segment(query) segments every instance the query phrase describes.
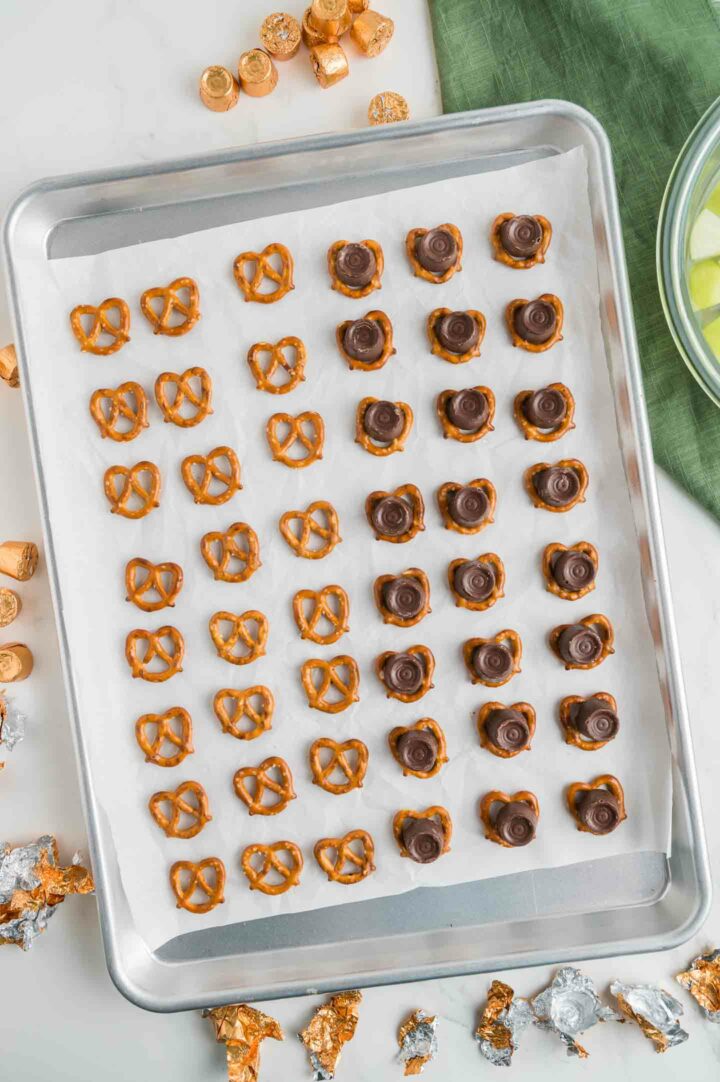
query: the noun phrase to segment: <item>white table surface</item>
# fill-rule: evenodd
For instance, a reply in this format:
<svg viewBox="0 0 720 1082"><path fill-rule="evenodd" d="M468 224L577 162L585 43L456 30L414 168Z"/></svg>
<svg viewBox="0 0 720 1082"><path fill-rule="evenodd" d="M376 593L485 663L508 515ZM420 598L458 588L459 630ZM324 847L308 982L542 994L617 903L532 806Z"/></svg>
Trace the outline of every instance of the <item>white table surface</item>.
<svg viewBox="0 0 720 1082"><path fill-rule="evenodd" d="M255 141L365 125L367 101L376 92L391 88L406 94L416 119L441 112L426 0L382 0L382 10L396 19L395 38L384 56L368 62L350 50L351 77L329 91L318 90L305 57L283 67L277 92L263 100L244 99L229 114L211 114L196 99L197 76L211 62L232 66L240 52L256 43L258 23L272 9L268 1L157 0L152 4L119 4L111 0L4 0L0 7L0 154L0 211L22 186L47 175L193 154ZM68 900L29 954L10 947L0 955L0 1076L20 1082L70 1082L223 1079L225 1054L198 1013L157 1017L133 1007L113 988L105 968L93 899ZM42 569L31 582L20 587L25 607L11 634L31 645L37 663L33 675L13 693L31 719L25 741L10 754L0 778L0 838L21 844L45 832L55 832L65 858L86 844L46 575ZM661 474L659 487L711 860L720 860L720 792L714 775L720 645L720 531L717 524ZM670 953L593 962L583 967L603 988L613 978L662 983L684 1003L691 1041L659 1058L635 1027L606 1025L587 1034L592 1058L582 1065L565 1058L562 1048L539 1030L527 1034L515 1064L522 1077L543 1080L577 1071L586 1079L710 1079L720 1067L720 1026L708 1025L672 977L696 953L720 939L720 901L702 933L688 945ZM440 1053L427 1078L492 1077L492 1068L480 1059L471 1033L491 975L369 990L365 995L357 1037L344 1054L339 1079L384 1081L403 1076L395 1059L395 1028L409 1010L421 1006L440 1016ZM20 395L0 384L0 538L39 539L38 511ZM267 1005L286 1030L286 1042L264 1044L262 1079L309 1077L303 1051L292 1035L306 1022L318 1000L297 998ZM507 973L518 993L533 994L548 980L551 969ZM0 290L0 345L12 339L6 302ZM297 15L303 6L295 1L286 6Z"/></svg>

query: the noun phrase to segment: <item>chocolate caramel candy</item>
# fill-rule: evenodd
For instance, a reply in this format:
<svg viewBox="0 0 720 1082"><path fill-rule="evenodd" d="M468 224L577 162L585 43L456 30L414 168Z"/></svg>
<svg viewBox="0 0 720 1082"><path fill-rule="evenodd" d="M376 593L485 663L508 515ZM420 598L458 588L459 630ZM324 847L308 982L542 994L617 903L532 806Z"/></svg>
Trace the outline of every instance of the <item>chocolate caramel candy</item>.
<svg viewBox="0 0 720 1082"><path fill-rule="evenodd" d="M550 506L557 507L565 507L577 498L581 485L580 477L576 471L569 466L549 466L535 474L531 480L537 494L541 501Z"/></svg>
<svg viewBox="0 0 720 1082"><path fill-rule="evenodd" d="M522 404L522 411L527 421L539 429L549 431L558 428L565 419L567 412L567 400L557 389L546 387L535 391L526 398Z"/></svg>
<svg viewBox="0 0 720 1082"><path fill-rule="evenodd" d="M379 500L372 509L371 516L372 525L377 534L392 537L400 537L411 529L413 522L413 510L407 501L395 496L386 496Z"/></svg>
<svg viewBox="0 0 720 1082"><path fill-rule="evenodd" d="M458 247L455 237L447 230L440 228L430 230L416 239L415 246L415 255L420 265L430 273L440 276L456 264L458 253Z"/></svg>
<svg viewBox="0 0 720 1082"><path fill-rule="evenodd" d="M471 656L471 668L480 680L494 683L507 680L513 671L514 661L511 650L503 643L486 643L476 647Z"/></svg>
<svg viewBox="0 0 720 1082"><path fill-rule="evenodd" d="M475 318L467 312L457 310L441 317L435 322L434 330L439 342L448 352L459 355L464 354L471 350L479 343L480 329Z"/></svg>
<svg viewBox="0 0 720 1082"><path fill-rule="evenodd" d="M511 801L503 804L495 817L493 826L499 837L510 846L515 847L524 846L533 840L536 835L538 818L534 809L527 803L520 801Z"/></svg>
<svg viewBox="0 0 720 1082"><path fill-rule="evenodd" d="M496 587L496 575L494 567L490 564L479 560L467 560L456 567L453 576L453 583L455 591L464 599L471 602L483 602L491 596Z"/></svg>
<svg viewBox="0 0 720 1082"><path fill-rule="evenodd" d="M530 740L530 731L527 720L520 712L512 708L505 708L492 711L485 721L484 726L487 739L497 748L503 751L517 752L523 750L528 744Z"/></svg>
<svg viewBox="0 0 720 1082"><path fill-rule="evenodd" d="M582 703L576 703L570 711L570 721L579 734L589 741L608 741L614 739L619 730L620 724L618 716L604 699L590 697Z"/></svg>
<svg viewBox="0 0 720 1082"><path fill-rule="evenodd" d="M552 577L560 588L569 592L579 591L591 585L596 577L596 568L594 562L586 552L570 549L557 554L553 560L551 569Z"/></svg>
<svg viewBox="0 0 720 1082"><path fill-rule="evenodd" d="M557 643L558 652L564 661L571 664L591 664L595 662L601 657L603 650L603 641L597 630L593 627L589 627L583 624L574 624L565 628L559 636Z"/></svg>
<svg viewBox="0 0 720 1082"><path fill-rule="evenodd" d="M401 436L405 425L405 418L402 410L393 402L384 400L371 403L365 410L362 421L364 430L370 438L383 443L389 443Z"/></svg>
<svg viewBox="0 0 720 1082"><path fill-rule="evenodd" d="M362 289L372 281L377 269L377 262L376 257L372 250L363 243L348 243L338 250L335 256L335 272L339 280L351 289Z"/></svg>
<svg viewBox="0 0 720 1082"><path fill-rule="evenodd" d="M428 818L407 818L402 830L402 842L410 857L414 861L422 864L434 862L442 855L445 845L445 836L442 828L436 820Z"/></svg>
<svg viewBox="0 0 720 1082"><path fill-rule="evenodd" d="M484 393L473 388L468 388L454 393L447 400L445 407L446 414L450 422L462 431L475 432L482 428L488 420L490 410L488 400Z"/></svg>
<svg viewBox="0 0 720 1082"><path fill-rule="evenodd" d="M377 361L384 351L386 342L385 334L379 322L368 319L359 319L352 322L346 327L343 337L343 346L347 354L353 359L369 364Z"/></svg>
<svg viewBox="0 0 720 1082"><path fill-rule="evenodd" d="M421 613L427 602L426 590L422 582L417 578L409 576L399 576L384 584L382 592L382 600L385 607L392 615L404 620L414 619Z"/></svg>
<svg viewBox="0 0 720 1082"><path fill-rule="evenodd" d="M521 339L534 344L542 344L548 341L555 333L557 322L557 314L553 305L546 301L537 299L528 302L517 309L513 318L515 331Z"/></svg>
<svg viewBox="0 0 720 1082"><path fill-rule="evenodd" d="M449 492L447 499L447 508L449 516L457 525L467 528L472 528L481 524L487 516L489 508L489 500L485 490L475 486L464 486Z"/></svg>
<svg viewBox="0 0 720 1082"><path fill-rule="evenodd" d="M384 664L382 674L383 681L388 690L396 694L413 695L422 688L426 674L425 667L421 658L415 654L403 653L391 653Z"/></svg>
<svg viewBox="0 0 720 1082"><path fill-rule="evenodd" d="M398 739L396 749L397 757L401 765L409 770L424 773L432 771L436 764L439 750L438 740L432 731L428 729L411 729L406 732Z"/></svg>
<svg viewBox="0 0 720 1082"><path fill-rule="evenodd" d="M516 259L525 260L533 257L537 252L542 244L543 236L542 228L537 219L531 216L524 215L513 217L504 221L500 228L500 241L507 254Z"/></svg>
<svg viewBox="0 0 720 1082"><path fill-rule="evenodd" d="M619 824L621 820L620 809L618 801L614 794L602 788L588 790L579 794L576 800L576 813L579 820L592 834L603 835L612 832Z"/></svg>

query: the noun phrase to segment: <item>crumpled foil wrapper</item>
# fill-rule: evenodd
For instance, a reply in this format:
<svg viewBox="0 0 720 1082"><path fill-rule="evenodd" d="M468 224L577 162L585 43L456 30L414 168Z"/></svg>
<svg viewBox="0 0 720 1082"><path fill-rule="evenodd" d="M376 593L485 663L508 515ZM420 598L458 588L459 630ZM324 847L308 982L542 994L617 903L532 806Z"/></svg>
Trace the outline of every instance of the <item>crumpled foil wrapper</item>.
<svg viewBox="0 0 720 1082"><path fill-rule="evenodd" d="M348 991L333 996L324 1004L319 1007L308 1025L298 1036L308 1050L314 1082L330 1082L334 1077L343 1047L354 1036L358 1020L359 1006L363 995L358 991Z"/></svg>
<svg viewBox="0 0 720 1082"><path fill-rule="evenodd" d="M598 1022L609 1020L620 1020L620 1016L611 1008L603 1005L596 992L592 980L573 967L563 967L558 971L550 985L533 999L532 1004L536 1023L539 1027L556 1033L566 1046L568 1055L586 1059L589 1054L577 1040L578 1036Z"/></svg>
<svg viewBox="0 0 720 1082"><path fill-rule="evenodd" d="M715 949L693 959L687 971L677 974L676 979L695 999L707 1020L714 1023L720 1023L720 949Z"/></svg>
<svg viewBox="0 0 720 1082"><path fill-rule="evenodd" d="M204 1010L201 1015L210 1019L215 1029L216 1041L225 1043L227 1060L228 1082L257 1082L260 1065L260 1045L264 1039L285 1040L281 1025L272 1017L246 1004L237 1004Z"/></svg>
<svg viewBox="0 0 720 1082"><path fill-rule="evenodd" d="M510 1066L513 1054L517 1049L521 1034L534 1019L532 1008L528 999L514 996L514 991L509 985L494 979L488 991L488 999L479 1021L475 1034L482 1056L495 1066Z"/></svg>
<svg viewBox="0 0 720 1082"><path fill-rule="evenodd" d="M436 1055L438 1049L437 1032L437 1017L428 1015L423 1009L418 1009L409 1016L398 1029L399 1059L404 1065L404 1076L419 1075L424 1068Z"/></svg>
<svg viewBox="0 0 720 1082"><path fill-rule="evenodd" d="M657 1052L666 1052L669 1048L684 1043L690 1035L680 1027L678 1019L683 1013L683 1007L675 998L658 986L642 984L627 985L617 980L610 985L610 992L617 1000L622 1014L627 1018L637 1023L647 1038L653 1041Z"/></svg>
<svg viewBox="0 0 720 1082"><path fill-rule="evenodd" d="M24 737L27 717L15 707L12 701L0 695L0 748L10 752Z"/></svg>
<svg viewBox="0 0 720 1082"><path fill-rule="evenodd" d="M57 844L54 836L42 836L37 842L13 848L9 843L0 843L0 944L13 943L25 950L30 948L36 936L44 931L57 906L70 894L89 894L95 890L92 873L80 863L80 854L75 854L72 864L64 867L60 864Z"/></svg>

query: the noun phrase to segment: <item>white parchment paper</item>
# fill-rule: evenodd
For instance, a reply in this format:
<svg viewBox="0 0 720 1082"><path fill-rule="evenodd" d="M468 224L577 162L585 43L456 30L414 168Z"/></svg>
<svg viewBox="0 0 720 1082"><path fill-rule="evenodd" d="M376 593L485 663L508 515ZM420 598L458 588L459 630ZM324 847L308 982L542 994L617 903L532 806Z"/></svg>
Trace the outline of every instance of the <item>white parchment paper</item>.
<svg viewBox="0 0 720 1082"><path fill-rule="evenodd" d="M137 928L150 948L189 930L408 891L416 885L442 885L635 851L667 849L670 811L669 753L654 658L640 587L638 554L620 456L600 324L584 152L577 151L489 175L463 178L51 264L55 288L26 300L31 380L79 704L97 794L113 828L122 877ZM515 393L556 380L567 382L577 399L576 429L554 446L523 441L511 414ZM485 840L476 812L478 798L490 788L534 790L542 806L538 838L527 848L507 850ZM564 745L556 715L563 695L607 690L617 697L623 726L615 743L592 755ZM296 257L296 290L276 305L245 304L230 272L236 253L281 240ZM493 262L487 235L494 215L504 210L545 214L555 229L547 263L526 273ZM599 838L577 831L563 804L566 785L614 772L625 785L629 818L614 834ZM338 238L374 238L383 245L386 263L382 291L358 302L330 291L325 251ZM158 373L204 365L214 379L214 415L188 431L163 423L151 395ZM393 320L398 353L379 373L350 372L335 350L335 325L375 307L382 307ZM368 491L417 483L427 502L426 531L402 547L375 541L362 512ZM298 676L303 659L351 653L361 667L360 703L335 717L308 709ZM566 673L546 644L551 628L594 612L607 613L616 628L616 653L595 671ZM399 857L390 829L394 811L444 803L455 822L452 852L424 868ZM318 409L327 428L324 460L303 472L272 462L263 431L272 412ZM355 405L364 395L409 401L416 423L404 453L379 460L353 443ZM462 271L442 287L412 277L403 250L407 230L449 220L461 228L466 246ZM489 699L532 702L539 722L532 751L501 761L479 747L473 714ZM365 788L338 798L312 786L306 753L313 739L361 737L371 750ZM187 645L184 672L161 685L131 679L124 657L125 635L134 627L155 628L168 621L181 629ZM150 427L129 445L102 441L87 409L94 389L139 380L151 397ZM137 306L141 290L185 274L197 279L203 317L189 335L174 339L153 336ZM341 583L351 598L350 632L331 648L301 642L290 613L295 590ZM109 359L81 353L68 328L68 313L76 304L125 297L132 307L131 343ZM546 592L539 566L545 543L590 540L601 553L597 588L588 598L571 604ZM565 305L564 341L540 356L512 348L503 322L506 303L548 291L560 295ZM442 440L433 405L438 391L488 384L498 398L494 433L474 445ZM263 567L244 585L216 583L199 555L200 537L239 520L250 522L259 534ZM105 468L143 459L156 461L164 477L161 507L138 523L111 516L101 487ZM238 865L245 844L294 839L306 854L302 885L277 899L250 891ZM523 672L498 693L469 683L460 654L464 639L515 627L524 644ZM533 508L522 486L523 471L530 463L582 458L591 475L586 503L561 516ZM231 445L242 460L244 489L223 507L195 506L179 475L184 455ZM286 397L257 392L244 358L251 343L298 334L308 346L307 381ZM491 478L498 491L497 521L480 535L467 537L442 529L434 493L442 481ZM298 797L279 817L250 817L231 789L233 772L277 753L291 765ZM433 781L403 778L386 745L389 729L433 716L445 728L451 761ZM432 614L414 629L383 625L371 600L374 577L414 566L425 568L432 585ZM385 699L372 670L376 654L416 643L429 645L436 657L435 688L415 706ZM448 561L495 550L506 564L506 596L484 615L456 608L445 581ZM342 542L328 559L296 559L277 532L278 517L317 498L329 499L339 512ZM480 359L453 367L429 353L424 324L431 308L483 310L489 323ZM193 717L195 753L175 769L146 764L133 736L136 717L179 705ZM250 666L233 667L216 656L206 626L214 611L261 609L271 622L268 655ZM218 688L269 684L278 702L272 731L252 743L223 734L210 706ZM209 796L213 820L190 842L165 838L146 810L150 794L188 779L200 780ZM378 871L356 887L327 883L311 855L316 839L360 827L373 833ZM167 877L173 860L222 857L228 872L225 904L205 917L176 910ZM132 556L179 562L186 583L175 609L145 616L124 600L124 567Z"/></svg>

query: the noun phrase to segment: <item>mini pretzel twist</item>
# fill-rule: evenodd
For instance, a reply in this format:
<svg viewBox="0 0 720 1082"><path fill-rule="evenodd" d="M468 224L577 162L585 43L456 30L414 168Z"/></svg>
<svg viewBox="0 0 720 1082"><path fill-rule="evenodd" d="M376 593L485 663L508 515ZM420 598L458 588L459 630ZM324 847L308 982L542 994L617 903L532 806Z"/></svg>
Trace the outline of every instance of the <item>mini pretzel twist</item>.
<svg viewBox="0 0 720 1082"><path fill-rule="evenodd" d="M309 758L314 783L327 792L337 795L343 795L361 787L366 774L369 756L367 746L358 739L350 739L343 742L338 742L330 738L320 738L313 743L310 749ZM340 771L345 780L341 782L333 782L332 778L336 771ZM350 761L350 756L355 757L355 766Z"/></svg>
<svg viewBox="0 0 720 1082"><path fill-rule="evenodd" d="M240 463L234 451L229 446L219 446L206 455L197 454L188 456L182 461L181 472L183 480L195 503L216 506L226 503L238 490L242 489ZM214 493L210 491L214 481L225 487ZM195 472L196 467L201 467L202 472L198 481ZM227 468L223 469L221 464L223 459L227 462Z"/></svg>
<svg viewBox="0 0 720 1082"><path fill-rule="evenodd" d="M480 355L482 344L486 330L486 319L481 311L470 309L464 310L464 314L469 315L476 323L479 333L477 343L462 354L454 353L443 346L439 339L436 329L437 322L444 317L452 314L452 309L442 307L434 310L428 316L426 330L432 354L452 364L463 364Z"/></svg>
<svg viewBox="0 0 720 1082"><path fill-rule="evenodd" d="M341 281L337 274L336 267L336 256L349 242L345 240L339 240L330 247L327 254L327 260L328 268L331 279L331 288L350 298L360 299L381 288L381 281L384 269L384 256L382 248L379 243L373 240L366 240L358 242L371 251L375 257L376 263L376 270L370 282L365 286L354 288Z"/></svg>
<svg viewBox="0 0 720 1082"><path fill-rule="evenodd" d="M421 779L429 779L438 774L444 764L448 762L447 747L444 731L438 723L432 718L422 718L411 726L397 726L388 733L388 742L391 753L402 769L403 776L411 776ZM405 734L417 731L430 731L437 741L438 748L437 757L432 768L427 771L414 770L404 765L401 760L398 751L398 745L400 740Z"/></svg>
<svg viewBox="0 0 720 1082"><path fill-rule="evenodd" d="M577 495L569 502L561 506L553 506L543 501L538 494L534 484L534 477L554 464L545 462L537 463L526 470L524 476L524 483L526 491L535 507L555 513L564 513L572 509L579 503L585 502L585 493L587 489L589 478L587 469L581 461L576 459L565 459L557 461L556 466L574 470L579 477L579 489Z"/></svg>
<svg viewBox="0 0 720 1082"><path fill-rule="evenodd" d="M406 238L406 252L412 268L416 276L434 284L443 284L453 277L456 272L462 270L463 240L460 230L454 224L446 223L434 228L450 233L456 241L457 247L457 255L455 263L440 275L434 274L423 267L418 260L416 254L416 243L419 238L431 231L424 228L416 228L409 231Z"/></svg>
<svg viewBox="0 0 720 1082"><path fill-rule="evenodd" d="M515 328L514 320L516 312L529 302L527 298L515 299L506 306L506 322L512 341L512 345L532 353L540 353L548 350L563 338L562 331L564 312L562 303L556 295L546 293L536 298L551 305L556 313L556 325L553 334L547 341L540 343L534 343L522 338Z"/></svg>
<svg viewBox="0 0 720 1082"><path fill-rule="evenodd" d="M218 655L224 660L236 665L247 665L265 654L269 628L268 620L264 614L256 610L249 610L239 615L225 611L216 612L209 621L210 634ZM223 632L223 623L230 623L230 629L226 636ZM235 652L238 645L244 653ZM255 623L255 632L251 629Z"/></svg>
<svg viewBox="0 0 720 1082"><path fill-rule="evenodd" d="M526 440L533 440L537 442L555 442L575 427L574 421L575 399L566 384L555 382L547 385L547 389L558 392L564 400L566 407L565 418L553 429L546 429L540 428L528 420L524 412L524 404L535 392L531 390L524 390L519 392L514 399L513 415Z"/></svg>
<svg viewBox="0 0 720 1082"><path fill-rule="evenodd" d="M293 781L289 766L284 759L275 756L266 758L258 767L245 767L236 771L233 778L233 785L236 795L246 806L250 815L259 814L265 816L275 815L283 811L296 796L293 786ZM264 803L266 792L278 798L272 803ZM275 772L280 778L272 777ZM248 784L250 780L252 789Z"/></svg>
<svg viewBox="0 0 720 1082"><path fill-rule="evenodd" d="M351 356L346 350L344 344L344 338L346 330L354 320L346 320L337 325L336 332L336 342L341 355L351 370L364 371L377 371L384 367L387 362L397 351L393 343L393 326L391 321L384 311L378 310L370 310L363 318L379 325L384 337L384 347L380 356L372 362L363 361Z"/></svg>
<svg viewBox="0 0 720 1082"><path fill-rule="evenodd" d="M384 667L387 661L394 655L396 651L385 651L376 658L374 667L376 676L386 691L386 697L405 703L413 703L418 701L430 690L434 687L432 682L435 666L435 659L431 650L426 646L418 644L404 649L403 653L420 658L424 671L424 678L421 686L415 693L404 693L391 690L386 684L384 678Z"/></svg>
<svg viewBox="0 0 720 1082"><path fill-rule="evenodd" d="M304 411L296 416L286 413L277 413L272 415L266 424L266 435L273 459L292 469L306 468L323 457L325 429L322 417L316 411ZM292 457L291 451L297 443L306 452L303 457L298 458ZM279 435L279 430L286 425L287 431L282 439Z"/></svg>
<svg viewBox="0 0 720 1082"><path fill-rule="evenodd" d="M401 856L406 857L410 855L403 841L403 829L408 819L418 820L427 819L435 820L441 827L444 838L442 854L447 853L450 849L453 829L452 820L446 808L435 804L421 811L408 809L402 809L395 814L392 827L394 837L400 851Z"/></svg>
<svg viewBox="0 0 720 1082"><path fill-rule="evenodd" d="M226 531L211 531L203 536L200 546L203 559L212 572L216 580L226 582L239 583L248 580L261 565L258 537L253 529L246 522L233 523ZM233 565L237 570L232 570Z"/></svg>
<svg viewBox="0 0 720 1082"><path fill-rule="evenodd" d="M376 539L398 544L407 542L425 529L424 520L425 507L421 491L413 484L407 483L390 492L381 490L377 490L369 494L365 502L365 511L369 524L374 531ZM372 514L377 504L389 496L406 502L410 505L412 512L412 521L408 530L401 535L395 536L380 532L375 527L372 522Z"/></svg>
<svg viewBox="0 0 720 1082"><path fill-rule="evenodd" d="M99 306L83 305L75 307L70 314L70 321L72 332L80 345L81 351L100 356L110 355L121 349L129 339L130 313L127 303L122 298L106 298ZM99 340L106 334L110 339L109 344L100 345ZM89 316L92 320L89 329L86 333L84 321ZM117 322L108 317L111 312L117 312Z"/></svg>
<svg viewBox="0 0 720 1082"><path fill-rule="evenodd" d="M159 469L153 462L142 461L129 468L120 465L109 467L104 474L104 492L110 504L111 513L118 514L122 517L135 520L143 518L159 505L159 498L161 487L161 477ZM138 506L133 506L136 500L140 502Z"/></svg>
<svg viewBox="0 0 720 1082"><path fill-rule="evenodd" d="M339 655L327 661L320 659L310 659L301 665L301 681L307 697L308 706L324 713L334 714L344 711L353 703L359 701L359 672L357 664L353 658L347 655ZM332 693L340 698L327 698Z"/></svg>
<svg viewBox="0 0 720 1082"><path fill-rule="evenodd" d="M187 781L180 784L175 790L161 791L154 794L150 799L148 805L152 817L167 837L189 839L197 836L211 819L206 791L200 783L193 781ZM189 817L190 822L185 827L181 827L183 816ZM165 810L167 805L171 806L169 813Z"/></svg>
<svg viewBox="0 0 720 1082"><path fill-rule="evenodd" d="M133 558L127 563L125 572L126 600L131 602L144 612L155 612L173 606L183 586L183 570L177 563L165 562L155 564L143 558ZM137 581L139 576L143 576L141 581Z"/></svg>
<svg viewBox="0 0 720 1082"><path fill-rule="evenodd" d="M297 556L309 559L320 559L330 554L341 540L337 514L333 506L327 501L319 500L311 503L304 511L294 510L284 513L279 520L279 528L282 536ZM313 538L319 538L321 543L317 548L310 548ZM293 526L296 522L300 524L299 534L295 532ZM319 514L325 519L325 525L314 516Z"/></svg>
<svg viewBox="0 0 720 1082"><path fill-rule="evenodd" d="M283 244L275 242L268 245L260 252L248 251L239 254L234 261L233 270L236 283L243 293L246 302L252 301L264 304L270 304L280 300L290 291L294 289L293 276L294 265L291 253ZM277 287L268 293L259 291L264 281L268 281ZM246 267L254 264L255 270L250 279L245 272ZM272 261L274 256L279 257L280 269L276 269Z"/></svg>
<svg viewBox="0 0 720 1082"><path fill-rule="evenodd" d="M178 765L195 750L192 745L192 722L189 713L181 707L174 707L162 714L146 714L136 720L135 731L136 740L145 756L145 761L161 767L173 767Z"/></svg>
<svg viewBox="0 0 720 1082"><path fill-rule="evenodd" d="M338 641L343 634L348 631L349 605L348 595L342 587L333 583L318 590L306 589L298 591L293 598L293 615L301 637L321 645L330 645ZM325 627L330 629L324 633L317 628L324 622ZM306 610L310 602L310 611Z"/></svg>
<svg viewBox="0 0 720 1082"><path fill-rule="evenodd" d="M489 410L487 419L483 425L474 431L464 431L454 424L447 415L446 406L449 399L458 392L453 389L447 389L439 394L436 400L436 411L442 430L444 438L453 439L462 443L472 443L481 439L494 429L493 423L495 415L496 402L494 394L489 387L482 385L477 385L470 389L483 393L488 403Z"/></svg>
<svg viewBox="0 0 720 1082"><path fill-rule="evenodd" d="M182 428L189 428L197 425L213 412L211 407L212 397L212 379L203 367L191 367L180 374L168 371L160 374L155 381L154 393L157 404L163 414L164 422L173 424ZM183 416L182 411L186 401L195 411L189 416ZM194 382L198 383L197 390Z"/></svg>
<svg viewBox="0 0 720 1082"><path fill-rule="evenodd" d="M492 812L492 805L496 803L508 804L513 803L524 803L530 806L538 819L540 815L539 803L535 794L529 791L520 791L513 794L509 794L502 791L490 791L482 798L479 808L479 815L484 826L486 838L506 848L512 848L511 844L503 839L494 827Z"/></svg>
<svg viewBox="0 0 720 1082"><path fill-rule="evenodd" d="M145 291L141 296L140 303L141 310L153 329L153 333L168 336L181 336L190 331L200 318L198 286L194 280L188 277L181 277L174 280L166 287L155 287ZM187 291L188 301L181 300L180 295L183 291ZM180 323L171 322L176 315L183 317ZM161 301L159 312L154 305L157 300Z"/></svg>
<svg viewBox="0 0 720 1082"><path fill-rule="evenodd" d="M594 751L599 750L606 746L614 736L604 740L591 740L586 738L577 730L572 720L573 707L581 704L590 699L598 699L606 703L611 711L617 715L617 703L614 697L609 693L600 691L588 696L573 695L564 697L561 701L559 707L559 719L565 735L565 743L585 751Z"/></svg>
<svg viewBox="0 0 720 1082"><path fill-rule="evenodd" d="M616 776L605 774L596 777L591 783L574 782L568 787L566 797L568 809L575 820L580 831L592 833L587 826L580 821L577 813L576 802L577 796L581 793L601 789L607 789L617 800L619 815L618 825L627 818L623 788Z"/></svg>
<svg viewBox="0 0 720 1082"><path fill-rule="evenodd" d="M364 416L369 407L380 401L372 397L367 397L362 399L358 405L356 412L355 442L361 445L368 452L378 457L382 457L403 451L414 422L414 417L412 409L406 402L398 401L393 403L401 412L403 416L403 428L400 434L387 443L378 443L369 435L364 426Z"/></svg>
<svg viewBox="0 0 720 1082"><path fill-rule="evenodd" d="M541 215L531 215L540 226L542 234L541 244L535 254L525 259L514 258L505 249L501 240L501 230L503 223L517 217L512 211L500 214L496 217L491 227L490 238L494 259L514 269L529 269L538 264L544 263L546 254L552 238L552 226L548 219Z"/></svg>
<svg viewBox="0 0 720 1082"><path fill-rule="evenodd" d="M129 381L121 384L116 388L104 388L96 390L91 397L89 408L90 413L98 428L102 438L109 438L116 442L128 442L134 440L144 428L148 427L147 414L147 397L144 390L137 382ZM119 422L127 423L123 427L119 427Z"/></svg>
<svg viewBox="0 0 720 1082"><path fill-rule="evenodd" d="M560 636L571 625L565 624L559 625L552 630L549 637L549 643L552 650L563 663L566 670L586 670L594 668L601 664L608 656L614 653L614 631L610 621L604 614L593 614L575 622L596 630L602 641L602 651L597 660L591 662L577 663L565 661L561 656L558 648Z"/></svg>
<svg viewBox="0 0 720 1082"><path fill-rule="evenodd" d="M275 705L274 696L268 687L256 685L241 691L225 688L218 691L214 697L213 708L223 732L228 733L237 739L247 741L255 739L271 729ZM250 727L241 727L247 722Z"/></svg>
<svg viewBox="0 0 720 1082"><path fill-rule="evenodd" d="M276 343L262 342L256 343L250 347L247 357L249 367L258 389L273 394L287 394L306 378L304 373L307 359L307 352L304 343L297 337L289 336L281 339ZM288 378L286 382L278 384L272 382L278 371L286 373ZM294 350L294 364L287 358L284 352L288 349ZM269 357L268 363L263 367L260 359L266 353Z"/></svg>
<svg viewBox="0 0 720 1082"><path fill-rule="evenodd" d="M411 627L417 624L432 611L430 604L430 584L427 574L421 569L412 567L405 570L398 575L386 574L376 578L373 587L373 594L376 606L382 618L384 623L401 627ZM400 617L388 609L384 601L384 589L386 585L398 578L408 578L415 579L422 587L425 597L425 603L417 616L409 618Z"/></svg>
<svg viewBox="0 0 720 1082"><path fill-rule="evenodd" d="M495 487L487 478L478 478L468 482L464 485L456 482L446 482L440 486L437 492L437 501L445 528L464 535L472 535L480 532L493 523L497 500L497 495ZM463 526L457 523L450 514L449 503L454 493L465 487L477 489L484 492L488 501L487 513L481 522L475 526Z"/></svg>
<svg viewBox="0 0 720 1082"><path fill-rule="evenodd" d="M528 726L529 733L528 742L524 747L513 750L499 747L490 741L484 724L494 711L507 709L505 704L500 702L487 702L479 709L477 715L477 730L481 746L497 757L504 758L513 758L522 752L531 750L531 744L536 728L536 713L534 709L529 703L523 702L513 703L510 708L523 716Z"/></svg>
<svg viewBox="0 0 720 1082"><path fill-rule="evenodd" d="M177 908L181 908L195 914L202 914L210 912L218 905L224 902L224 890L226 874L224 864L219 858L211 857L198 862L184 861L175 862L170 869L170 884L176 898ZM193 902L192 898L199 892L204 901Z"/></svg>
<svg viewBox="0 0 720 1082"><path fill-rule="evenodd" d="M516 675L521 671L520 664L522 657L522 643L520 635L512 629L505 629L488 638L476 637L466 640L463 646L463 659L472 683L497 688L505 685ZM472 659L476 649L491 644L498 644L506 646L510 650L513 660L513 668L507 677L495 681L484 679L477 675L472 664Z"/></svg>
<svg viewBox="0 0 720 1082"><path fill-rule="evenodd" d="M125 654L133 678L140 678L148 682L157 683L164 682L181 671L185 646L182 634L174 627L165 625L154 631L135 629L128 634L126 639ZM154 672L150 667L157 658L163 663L164 668Z"/></svg>
<svg viewBox="0 0 720 1082"><path fill-rule="evenodd" d="M314 845L314 855L318 864L331 882L337 882L344 885L351 885L359 882L375 871L374 858L374 843L370 833L361 829L355 829L340 837L330 837L321 839ZM356 852L353 848L355 842L359 842L360 852Z"/></svg>
<svg viewBox="0 0 720 1082"><path fill-rule="evenodd" d="M267 845L258 843L245 847L241 860L241 867L247 878L251 890L258 890L267 895L280 895L299 884L304 862L301 850L295 843L288 841L281 841ZM279 877L279 881L270 883L268 879L275 872ZM261 864L257 867L253 862L257 855L261 857ZM283 853L289 854L289 863L280 858Z"/></svg>
<svg viewBox="0 0 720 1082"><path fill-rule="evenodd" d="M485 611L495 605L498 600L504 597L505 571L503 562L497 554L489 552L474 558L477 562L488 564L492 567L495 573L495 585L491 594L484 601L471 601L461 596L456 590L454 580L455 570L467 561L463 557L453 560L448 566L448 581L451 592L455 600L456 606L478 612Z"/></svg>

